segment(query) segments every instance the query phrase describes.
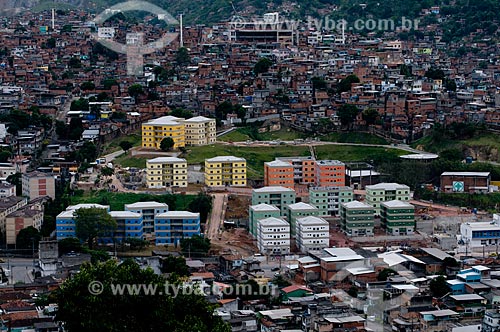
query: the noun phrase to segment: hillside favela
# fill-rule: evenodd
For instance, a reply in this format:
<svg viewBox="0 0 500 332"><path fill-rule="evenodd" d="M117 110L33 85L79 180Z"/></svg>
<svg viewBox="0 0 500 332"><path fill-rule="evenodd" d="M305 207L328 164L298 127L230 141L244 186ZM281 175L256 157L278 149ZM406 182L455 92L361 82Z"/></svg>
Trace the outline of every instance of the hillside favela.
<svg viewBox="0 0 500 332"><path fill-rule="evenodd" d="M500 332L500 1L492 0L130 0L0 0L0 332Z"/></svg>

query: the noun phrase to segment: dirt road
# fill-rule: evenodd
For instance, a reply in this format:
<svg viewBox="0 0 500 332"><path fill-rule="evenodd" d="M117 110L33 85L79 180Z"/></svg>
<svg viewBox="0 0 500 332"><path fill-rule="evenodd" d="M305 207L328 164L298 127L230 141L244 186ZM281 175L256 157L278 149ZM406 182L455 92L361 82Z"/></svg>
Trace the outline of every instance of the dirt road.
<svg viewBox="0 0 500 332"><path fill-rule="evenodd" d="M210 216L205 234L210 240L217 239L221 231L227 205L228 195L223 193L217 193L211 195L213 198L212 210Z"/></svg>

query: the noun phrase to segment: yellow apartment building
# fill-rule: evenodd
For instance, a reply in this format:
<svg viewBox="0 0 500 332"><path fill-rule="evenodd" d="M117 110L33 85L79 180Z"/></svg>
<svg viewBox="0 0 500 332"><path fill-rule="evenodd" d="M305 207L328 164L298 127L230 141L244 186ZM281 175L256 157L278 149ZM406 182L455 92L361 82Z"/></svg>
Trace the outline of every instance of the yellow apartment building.
<svg viewBox="0 0 500 332"><path fill-rule="evenodd" d="M173 157L160 157L147 160L146 166L147 170L147 187L151 188L187 187L188 182L187 177L187 162L185 159Z"/></svg>
<svg viewBox="0 0 500 332"><path fill-rule="evenodd" d="M183 123L184 119L179 118L172 116L165 116L150 121L146 123L142 124L142 147L149 148L160 149L160 145L163 139L169 137L174 141L174 148L185 147L185 124Z"/></svg>
<svg viewBox="0 0 500 332"><path fill-rule="evenodd" d="M214 119L198 116L183 121L185 125L185 139L186 145L195 146L199 146L212 144L216 142L216 120Z"/></svg>
<svg viewBox="0 0 500 332"><path fill-rule="evenodd" d="M216 143L216 120L200 116L188 119L179 118L172 116L165 116L150 121L142 125L142 147L149 148L160 149L160 145L162 140L167 137L171 137L174 142L174 148L183 147L187 145L194 146L199 146Z"/></svg>
<svg viewBox="0 0 500 332"><path fill-rule="evenodd" d="M247 164L246 159L232 156L221 156L205 160L205 184L210 187L229 186L246 186L247 182L246 175L246 168Z"/></svg>

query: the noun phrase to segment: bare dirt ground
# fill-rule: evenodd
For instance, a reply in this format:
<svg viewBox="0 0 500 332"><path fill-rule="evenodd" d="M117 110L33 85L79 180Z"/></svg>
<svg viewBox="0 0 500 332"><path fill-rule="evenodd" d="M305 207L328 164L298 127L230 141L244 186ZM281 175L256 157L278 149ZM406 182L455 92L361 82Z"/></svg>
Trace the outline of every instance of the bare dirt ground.
<svg viewBox="0 0 500 332"><path fill-rule="evenodd" d="M239 228L235 228L222 232L218 238L212 240L212 250L217 250L221 253L228 253L239 254L245 257L250 256L259 251L254 243L255 242L246 230Z"/></svg>

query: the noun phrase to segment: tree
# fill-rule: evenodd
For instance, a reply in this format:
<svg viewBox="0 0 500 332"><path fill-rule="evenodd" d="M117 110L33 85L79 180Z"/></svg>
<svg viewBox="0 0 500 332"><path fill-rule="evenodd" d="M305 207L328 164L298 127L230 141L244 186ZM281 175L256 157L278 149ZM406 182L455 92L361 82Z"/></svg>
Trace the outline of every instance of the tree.
<svg viewBox="0 0 500 332"><path fill-rule="evenodd" d="M160 144L160 149L163 151L169 151L173 148L175 144L174 140L170 137L167 137L163 139Z"/></svg>
<svg viewBox="0 0 500 332"><path fill-rule="evenodd" d="M199 212L200 214L200 219L201 223L205 223L212 208L212 197L204 193L200 192L196 197L196 198L191 201L188 206L188 210L192 212Z"/></svg>
<svg viewBox="0 0 500 332"><path fill-rule="evenodd" d="M69 66L72 68L81 68L82 66L81 60L80 59L76 57L72 57L69 61Z"/></svg>
<svg viewBox="0 0 500 332"><path fill-rule="evenodd" d="M187 276L189 275L188 266L187 267L185 258L181 257L177 257L169 255L169 256L163 258L161 261L160 269L162 273L175 273L179 276Z"/></svg>
<svg viewBox="0 0 500 332"><path fill-rule="evenodd" d="M358 289L356 286L351 286L347 292L351 297L356 298L357 298L359 290Z"/></svg>
<svg viewBox="0 0 500 332"><path fill-rule="evenodd" d="M143 95L144 94L144 90L141 84L132 84L128 89L128 94L132 97L136 99L139 95Z"/></svg>
<svg viewBox="0 0 500 332"><path fill-rule="evenodd" d="M12 154L10 151L2 149L0 149L0 162L4 163L7 162L11 158Z"/></svg>
<svg viewBox="0 0 500 332"><path fill-rule="evenodd" d="M80 208L74 212L74 217L76 229L76 236L81 240L87 242L89 249L92 249L94 241L98 236L106 234L108 235L112 235L116 227L116 222L105 209L97 208Z"/></svg>
<svg viewBox="0 0 500 332"><path fill-rule="evenodd" d="M139 238L135 238L127 237L124 242L130 245L130 249L139 251L144 249L145 248L149 245L149 242L146 240Z"/></svg>
<svg viewBox="0 0 500 332"><path fill-rule="evenodd" d="M270 59L263 57L265 58L262 58L256 63L254 67L254 71L255 75L268 72L273 63Z"/></svg>
<svg viewBox="0 0 500 332"><path fill-rule="evenodd" d="M284 279L284 278L281 274L276 276L275 276L272 281L273 284L277 286L277 287L281 289L282 288L290 286L291 284L288 280Z"/></svg>
<svg viewBox="0 0 500 332"><path fill-rule="evenodd" d="M379 272L379 273L377 276L377 280L380 281L387 281L388 278L393 275L397 275L397 272L391 269L386 268L386 269L383 270Z"/></svg>
<svg viewBox="0 0 500 332"><path fill-rule="evenodd" d="M109 79L106 79L102 82L104 89L109 90L113 87L111 86L117 86L119 85L117 81L117 80L111 78L107 78Z"/></svg>
<svg viewBox="0 0 500 332"><path fill-rule="evenodd" d="M211 244L209 239L198 235L195 235L190 238L183 238L180 242L181 249L184 255L193 256L205 256L210 249Z"/></svg>
<svg viewBox="0 0 500 332"><path fill-rule="evenodd" d="M352 84L361 82L360 81L360 80L357 76L352 74L353 75L350 75L340 81L337 87L338 93L346 92L351 90L351 88Z"/></svg>
<svg viewBox="0 0 500 332"><path fill-rule="evenodd" d="M47 40L46 45L47 48L51 48L51 49L56 47L56 39L52 37Z"/></svg>
<svg viewBox="0 0 500 332"><path fill-rule="evenodd" d="M344 104L340 106L341 107L337 110L337 114L339 117L340 121L343 127L344 126L349 127L354 121L359 111L357 107L355 105L349 104Z"/></svg>
<svg viewBox="0 0 500 332"><path fill-rule="evenodd" d="M364 121L365 121L367 125L374 125L379 117L377 110L370 108L367 109L365 109L362 113L362 117Z"/></svg>
<svg viewBox="0 0 500 332"><path fill-rule="evenodd" d="M412 68L405 64L401 64L403 65L400 65L400 75L402 75L406 77L411 77L412 75Z"/></svg>
<svg viewBox="0 0 500 332"><path fill-rule="evenodd" d="M83 249L81 242L78 238L72 237L68 238L65 238L59 241L58 242L58 247L59 255L63 255L68 253L71 252L81 252Z"/></svg>
<svg viewBox="0 0 500 332"><path fill-rule="evenodd" d="M83 265L78 273L64 282L59 289L54 292L54 297L58 305L57 320L65 323L65 330L72 332L95 331L118 331L122 332L145 331L168 331L185 332L198 331L231 332L230 326L223 322L221 318L213 314L215 307L209 304L203 295L193 291L183 292L178 284L168 283L163 276L155 274L152 269L143 269L136 263L129 259L120 264L113 260L100 263ZM139 295L131 294L126 288L122 296L112 292L120 285L140 285L156 290L145 294L140 290Z"/></svg>
<svg viewBox="0 0 500 332"><path fill-rule="evenodd" d="M446 278L443 276L438 276L438 277L432 280L431 281L429 285L429 289L432 295L439 298L444 296L451 291L449 287L446 282Z"/></svg>
<svg viewBox="0 0 500 332"><path fill-rule="evenodd" d="M91 141L86 141L79 150L75 152L74 157L75 160L79 162L91 162L95 160L97 156L97 148L94 143L90 142Z"/></svg>
<svg viewBox="0 0 500 332"><path fill-rule="evenodd" d="M114 169L106 166L102 168L101 169L101 175L107 177L109 177L113 175L114 173Z"/></svg>
<svg viewBox="0 0 500 332"><path fill-rule="evenodd" d="M193 117L193 115L191 111L180 108L174 108L170 113L171 116L188 119Z"/></svg>
<svg viewBox="0 0 500 332"><path fill-rule="evenodd" d="M89 109L89 102L87 99L81 98L80 99L72 101L70 107L70 111L88 111Z"/></svg>
<svg viewBox="0 0 500 332"><path fill-rule="evenodd" d="M430 78L434 80L443 80L445 77L444 71L440 69L432 67L430 69L426 71L425 76L425 77Z"/></svg>
<svg viewBox="0 0 500 332"><path fill-rule="evenodd" d="M14 173L16 174L9 175L6 180L8 182L15 185L16 187L16 194L17 196L21 196L22 194L22 173Z"/></svg>
<svg viewBox="0 0 500 332"><path fill-rule="evenodd" d="M133 144L131 142L127 141L123 141L119 143L120 148L121 148L126 152L132 148L133 146Z"/></svg>
<svg viewBox="0 0 500 332"><path fill-rule="evenodd" d="M95 84L93 82L87 81L85 82L84 82L80 85L80 89L85 91L90 90L95 90Z"/></svg>
<svg viewBox="0 0 500 332"><path fill-rule="evenodd" d="M180 47L177 52L176 55L176 62L179 66L183 66L188 64L190 63L190 59L189 54L187 48L183 47Z"/></svg>
<svg viewBox="0 0 500 332"><path fill-rule="evenodd" d="M20 230L16 238L16 248L21 249L29 249L38 248L38 244L41 239L41 235L37 229L32 226L28 227Z"/></svg>
<svg viewBox="0 0 500 332"><path fill-rule="evenodd" d="M313 88L316 90L326 90L327 88L327 83L323 78L319 77L313 77L311 80L313 84Z"/></svg>
<svg viewBox="0 0 500 332"><path fill-rule="evenodd" d="M445 79L444 80L444 86L447 91L450 91L455 92L457 90L457 86L455 80L454 80L447 78Z"/></svg>

